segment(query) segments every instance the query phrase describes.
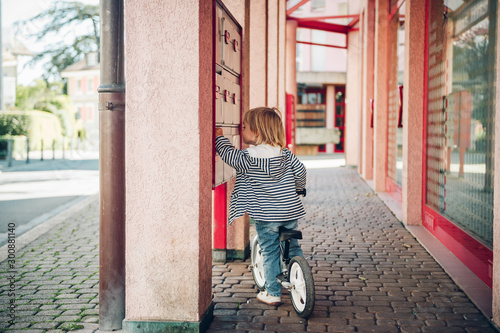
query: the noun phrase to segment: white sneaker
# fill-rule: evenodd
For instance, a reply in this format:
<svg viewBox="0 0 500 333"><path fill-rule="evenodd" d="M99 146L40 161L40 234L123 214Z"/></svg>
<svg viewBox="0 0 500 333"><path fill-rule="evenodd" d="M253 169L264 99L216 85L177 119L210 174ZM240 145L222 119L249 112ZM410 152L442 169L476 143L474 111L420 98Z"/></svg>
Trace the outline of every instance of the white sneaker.
<svg viewBox="0 0 500 333"><path fill-rule="evenodd" d="M257 300L263 303L270 305L277 306L281 304L281 297L272 296L268 295L267 291L265 289L264 291L260 291L258 295L257 296Z"/></svg>

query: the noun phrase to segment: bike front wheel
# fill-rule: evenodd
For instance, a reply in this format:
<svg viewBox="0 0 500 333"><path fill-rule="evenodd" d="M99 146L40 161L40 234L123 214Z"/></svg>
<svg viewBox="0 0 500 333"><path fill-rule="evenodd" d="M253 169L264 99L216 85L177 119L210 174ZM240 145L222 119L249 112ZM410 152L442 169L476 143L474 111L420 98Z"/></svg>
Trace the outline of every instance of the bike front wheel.
<svg viewBox="0 0 500 333"><path fill-rule="evenodd" d="M257 237L255 237L252 243L251 252L252 275L256 286L260 290L265 290L265 283L266 281L264 271L262 250L261 249Z"/></svg>
<svg viewBox="0 0 500 333"><path fill-rule="evenodd" d="M296 256L291 259L289 267L289 281L291 285L291 289L289 291L292 304L297 314L303 318L307 318L313 311L315 303L315 291L314 282L311 270L305 258L300 256Z"/></svg>

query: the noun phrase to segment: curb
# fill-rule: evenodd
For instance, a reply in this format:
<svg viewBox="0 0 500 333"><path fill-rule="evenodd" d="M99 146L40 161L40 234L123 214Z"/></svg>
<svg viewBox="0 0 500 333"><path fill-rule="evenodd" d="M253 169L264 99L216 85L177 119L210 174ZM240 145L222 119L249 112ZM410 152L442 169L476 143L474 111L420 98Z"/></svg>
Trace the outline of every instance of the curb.
<svg viewBox="0 0 500 333"><path fill-rule="evenodd" d="M20 236L15 238L16 252L20 250L28 245L32 242L69 218L78 212L94 202L99 200L99 193L91 195L68 208L62 212L31 229ZM8 255L8 243L0 248L0 263L7 259Z"/></svg>

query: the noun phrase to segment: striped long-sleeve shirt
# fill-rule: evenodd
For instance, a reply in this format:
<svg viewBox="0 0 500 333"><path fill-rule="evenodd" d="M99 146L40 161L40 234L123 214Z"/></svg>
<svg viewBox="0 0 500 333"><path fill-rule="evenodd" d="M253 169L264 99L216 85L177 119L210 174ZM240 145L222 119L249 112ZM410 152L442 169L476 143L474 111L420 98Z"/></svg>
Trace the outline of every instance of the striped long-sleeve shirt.
<svg viewBox="0 0 500 333"><path fill-rule="evenodd" d="M287 221L301 218L305 216L305 211L301 201L295 191L304 189L306 184L306 170L303 164L287 149L281 150L281 156L266 158L251 157L247 150L239 150L233 147L228 139L220 135L216 139L216 151L224 162L236 169L236 183L231 196L229 212L229 224L246 212L255 220L270 222L276 222Z"/></svg>

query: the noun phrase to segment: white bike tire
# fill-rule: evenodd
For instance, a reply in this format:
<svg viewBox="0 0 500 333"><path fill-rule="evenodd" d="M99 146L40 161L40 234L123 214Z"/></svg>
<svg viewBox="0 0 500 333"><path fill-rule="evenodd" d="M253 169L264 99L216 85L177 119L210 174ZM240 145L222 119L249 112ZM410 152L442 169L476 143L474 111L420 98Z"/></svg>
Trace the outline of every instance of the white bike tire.
<svg viewBox="0 0 500 333"><path fill-rule="evenodd" d="M252 242L251 253L251 266L252 276L254 280L256 287L260 290L265 290L265 282L266 282L263 263L263 257L262 252L259 245L258 239L256 236Z"/></svg>
<svg viewBox="0 0 500 333"><path fill-rule="evenodd" d="M311 270L305 258L300 256L296 256L291 259L289 266L289 279L292 286L289 292L291 301L294 308L298 315L303 318L308 318L314 309L315 301L315 291L314 282Z"/></svg>

